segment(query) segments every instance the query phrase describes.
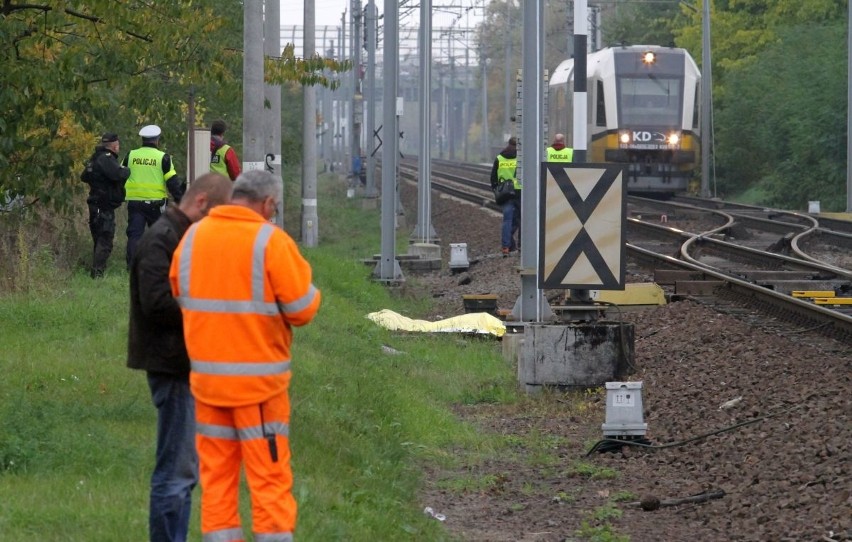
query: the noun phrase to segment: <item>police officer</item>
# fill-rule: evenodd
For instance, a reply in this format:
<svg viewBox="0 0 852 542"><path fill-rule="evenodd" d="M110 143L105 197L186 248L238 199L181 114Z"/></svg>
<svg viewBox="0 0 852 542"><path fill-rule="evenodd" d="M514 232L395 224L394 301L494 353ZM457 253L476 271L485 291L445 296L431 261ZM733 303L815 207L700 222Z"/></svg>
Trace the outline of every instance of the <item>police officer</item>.
<svg viewBox="0 0 852 542"><path fill-rule="evenodd" d="M521 207L521 197L522 181L516 176L517 160L517 141L515 137L510 137L505 148L496 157L493 164L490 177L490 182L492 189L496 189L500 184L506 181L511 181L514 188L514 194L498 204L502 206L503 219L501 230L501 252L504 258L508 257L509 253L518 250L520 239Z"/></svg>
<svg viewBox="0 0 852 542"><path fill-rule="evenodd" d="M120 144L118 134L107 132L102 135L99 143L91 156L81 177L90 187L87 203L89 212L89 226L94 246L91 274L92 278L103 277L108 259L112 251L115 231L115 211L125 200L125 184L130 174L130 170L119 163L118 156Z"/></svg>
<svg viewBox="0 0 852 542"><path fill-rule="evenodd" d="M136 247L146 228L157 220L170 195L178 203L186 185L177 175L169 154L165 153L158 148L162 129L156 125L146 125L138 132L142 139L142 146L131 151L125 158L123 164L130 168L130 176L126 184L126 195L128 214L126 262L129 269Z"/></svg>
<svg viewBox="0 0 852 542"><path fill-rule="evenodd" d="M554 138L552 146L546 149L547 159L548 162L572 162L573 158L573 149L565 146L565 135L559 133L554 136Z"/></svg>
<svg viewBox="0 0 852 542"><path fill-rule="evenodd" d="M228 177L233 181L238 177L241 172L240 162L234 149L225 141L224 136L227 126L223 120L216 120L211 125L211 138L210 147L211 155L210 170Z"/></svg>

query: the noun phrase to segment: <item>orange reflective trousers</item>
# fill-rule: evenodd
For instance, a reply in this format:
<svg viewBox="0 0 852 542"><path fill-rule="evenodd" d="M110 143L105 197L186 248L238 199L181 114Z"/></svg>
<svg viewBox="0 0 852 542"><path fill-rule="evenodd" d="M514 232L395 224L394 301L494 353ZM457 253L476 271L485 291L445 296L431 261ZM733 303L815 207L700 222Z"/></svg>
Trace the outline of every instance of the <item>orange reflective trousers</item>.
<svg viewBox="0 0 852 542"><path fill-rule="evenodd" d="M241 464L244 464L252 502L252 529L256 540L281 541L292 541L297 515L297 505L292 493L293 478L290 464L289 431L289 398L286 392L275 396L263 403L237 407L218 407L196 400L197 437L196 442L200 465L199 471L202 490L201 503L202 542L239 542L243 540L238 501Z"/></svg>

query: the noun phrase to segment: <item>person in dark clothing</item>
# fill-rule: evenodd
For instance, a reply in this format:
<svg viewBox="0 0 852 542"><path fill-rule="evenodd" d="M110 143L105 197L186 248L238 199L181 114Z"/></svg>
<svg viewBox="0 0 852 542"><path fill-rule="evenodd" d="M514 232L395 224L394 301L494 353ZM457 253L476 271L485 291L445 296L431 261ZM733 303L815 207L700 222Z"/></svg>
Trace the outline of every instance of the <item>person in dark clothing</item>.
<svg viewBox="0 0 852 542"><path fill-rule="evenodd" d="M90 187L87 202L89 214L89 226L94 246L92 264L90 272L93 279L103 277L108 259L112 251L115 231L115 209L121 206L125 198L125 184L130 174L130 170L119 163L118 156L120 144L118 134L107 132L101 136L100 142L89 159L81 177Z"/></svg>
<svg viewBox="0 0 852 542"><path fill-rule="evenodd" d="M517 143L515 137L508 139L507 145L497 156L492 167L490 181L493 190L503 182L509 180L514 184L515 195L502 203L503 220L501 231L501 250L503 257L507 257L509 253L518 250L520 245L521 199L521 193L522 185L516 174L517 160Z"/></svg>
<svg viewBox="0 0 852 542"><path fill-rule="evenodd" d="M204 217L211 208L230 201L232 182L219 173L207 173L193 182L178 205L169 205L159 219L142 235L131 263L129 282L130 310L127 367L146 371L153 402L158 411L156 460L151 482L149 513L149 535L152 542L187 541L192 491L198 481L198 460L195 448L195 408L189 385L190 364L184 341L181 309L172 295L168 277L172 256L182 237L192 223Z"/></svg>

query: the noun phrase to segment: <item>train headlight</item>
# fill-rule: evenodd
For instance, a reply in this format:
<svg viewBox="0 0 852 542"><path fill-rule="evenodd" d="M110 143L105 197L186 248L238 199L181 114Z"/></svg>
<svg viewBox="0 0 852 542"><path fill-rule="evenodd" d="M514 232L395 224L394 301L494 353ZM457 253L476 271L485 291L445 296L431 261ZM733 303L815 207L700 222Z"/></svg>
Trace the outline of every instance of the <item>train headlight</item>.
<svg viewBox="0 0 852 542"><path fill-rule="evenodd" d="M654 52L650 51L647 51L643 53L642 60L644 64L649 65L654 64L656 60L656 56Z"/></svg>
<svg viewBox="0 0 852 542"><path fill-rule="evenodd" d="M631 140L631 137L629 132L621 132L619 135L619 139L620 143L625 144L629 144Z"/></svg>
<svg viewBox="0 0 852 542"><path fill-rule="evenodd" d="M667 136L666 140L667 144L672 145L678 145L680 141L680 135L677 133L671 133Z"/></svg>

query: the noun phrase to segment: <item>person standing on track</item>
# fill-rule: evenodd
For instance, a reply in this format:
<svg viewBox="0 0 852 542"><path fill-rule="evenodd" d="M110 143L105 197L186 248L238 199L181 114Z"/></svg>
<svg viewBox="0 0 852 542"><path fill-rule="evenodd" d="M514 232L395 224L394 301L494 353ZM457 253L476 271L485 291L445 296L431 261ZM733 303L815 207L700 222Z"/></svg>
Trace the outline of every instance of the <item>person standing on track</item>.
<svg viewBox="0 0 852 542"><path fill-rule="evenodd" d="M517 160L517 144L515 136L508 139L507 146L495 157L490 176L490 182L492 189L497 188L503 181L511 180L514 186L515 194L502 203L503 218L501 232L501 252L504 258L520 248L521 194L522 185L516 174ZM516 233L519 241L515 242Z"/></svg>
<svg viewBox="0 0 852 542"><path fill-rule="evenodd" d="M573 149L565 146L565 138L564 134L558 133L554 137L553 144L546 149L546 161L551 162L572 162L573 158Z"/></svg>
<svg viewBox="0 0 852 542"><path fill-rule="evenodd" d="M169 270L174 250L190 225L204 217L213 207L229 202L232 185L230 179L215 173L207 173L192 183L178 206L169 206L162 215L142 236L131 264L129 281L130 305L127 367L146 371L153 403L158 412L156 458L151 480L149 511L149 536L151 542L186 542L191 508L191 494L198 480L198 460L195 448L195 418L194 403L189 387L190 364L184 340L181 310L171 293Z"/></svg>
<svg viewBox="0 0 852 542"><path fill-rule="evenodd" d="M100 143L95 149L89 160L81 178L90 188L87 203L89 214L89 226L94 246L92 265L90 272L92 278L100 278L104 275L108 259L112 251L115 232L115 209L121 206L125 198L125 184L130 174L130 170L119 163L118 158L120 143L118 135L107 131L101 137Z"/></svg>
<svg viewBox="0 0 852 542"><path fill-rule="evenodd" d="M211 153L210 170L228 177L233 181L238 177L241 172L240 162L234 149L225 141L224 136L227 126L223 120L215 120L211 126L211 136L210 149Z"/></svg>
<svg viewBox="0 0 852 542"><path fill-rule="evenodd" d="M289 437L290 407L289 396L291 327L308 324L318 311L321 295L312 282L311 268L288 233L268 222L275 216L283 194L281 179L262 169L243 172L233 184L232 204L213 209L209 216L190 228L175 253L170 272L172 291L182 308L186 343L191 362L190 387L196 402L197 446L200 462L202 540L235 542L244 540L238 508L240 471L243 464L252 498L252 526L255 540L291 541L296 526L297 506L292 490Z"/></svg>

